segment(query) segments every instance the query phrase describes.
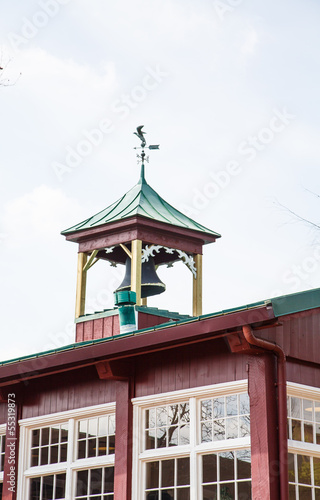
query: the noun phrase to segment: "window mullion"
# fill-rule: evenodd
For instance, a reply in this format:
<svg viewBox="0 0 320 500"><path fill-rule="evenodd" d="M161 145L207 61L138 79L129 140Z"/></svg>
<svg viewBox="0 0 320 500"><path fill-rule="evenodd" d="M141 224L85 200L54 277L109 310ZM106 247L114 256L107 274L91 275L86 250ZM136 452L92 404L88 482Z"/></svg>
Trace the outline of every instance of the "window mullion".
<svg viewBox="0 0 320 500"><path fill-rule="evenodd" d="M72 500L72 488L73 482L71 466L74 460L75 440L75 419L69 419L68 424L68 438L67 453L66 476L66 487L65 496L66 500Z"/></svg>
<svg viewBox="0 0 320 500"><path fill-rule="evenodd" d="M197 401L195 397L191 397L189 401L190 409L190 500L198 500L197 489L197 456L196 451L198 430L197 407Z"/></svg>

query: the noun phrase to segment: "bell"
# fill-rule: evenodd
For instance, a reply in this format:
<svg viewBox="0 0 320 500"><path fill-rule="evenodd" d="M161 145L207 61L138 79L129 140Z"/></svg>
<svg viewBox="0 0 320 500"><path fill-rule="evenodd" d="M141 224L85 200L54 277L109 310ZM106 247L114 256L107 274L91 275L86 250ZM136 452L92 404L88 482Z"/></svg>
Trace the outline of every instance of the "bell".
<svg viewBox="0 0 320 500"><path fill-rule="evenodd" d="M141 297L144 298L162 293L165 291L166 287L164 283L160 280L156 273L154 260L151 256L148 261L142 264L141 277ZM131 289L131 261L130 257L128 257L125 264L126 268L124 280L116 290L115 292L123 291L127 291Z"/></svg>

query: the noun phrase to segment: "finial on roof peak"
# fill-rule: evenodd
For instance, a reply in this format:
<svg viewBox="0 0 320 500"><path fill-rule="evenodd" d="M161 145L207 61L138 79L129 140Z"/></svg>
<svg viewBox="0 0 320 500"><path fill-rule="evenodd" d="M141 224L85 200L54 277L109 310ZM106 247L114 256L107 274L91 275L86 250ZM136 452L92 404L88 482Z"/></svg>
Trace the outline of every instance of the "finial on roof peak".
<svg viewBox="0 0 320 500"><path fill-rule="evenodd" d="M141 130L144 126L145 125L141 125L137 127L136 132L133 133L141 140L141 145L140 147L136 147L133 149L142 149L141 154L137 154L138 162L139 164L141 161L141 171L140 176L139 183L141 183L145 182L145 178L144 174L145 170L145 161L149 163L149 158L145 153L145 148L151 150L159 149L159 145L152 145L146 146L146 140L144 136L147 133Z"/></svg>

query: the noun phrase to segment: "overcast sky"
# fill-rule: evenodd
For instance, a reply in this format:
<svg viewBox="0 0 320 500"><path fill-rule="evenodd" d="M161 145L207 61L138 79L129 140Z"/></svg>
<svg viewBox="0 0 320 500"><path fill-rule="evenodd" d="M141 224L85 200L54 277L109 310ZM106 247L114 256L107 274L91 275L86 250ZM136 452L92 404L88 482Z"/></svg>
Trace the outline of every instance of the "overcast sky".
<svg viewBox="0 0 320 500"><path fill-rule="evenodd" d="M73 342L73 333L77 256L77 244L66 242L60 231L96 213L115 201L138 181L139 171L133 147L138 144L133 133L137 125L145 124L148 143L160 144L160 151L150 151L150 162L146 167L146 180L164 199L202 224L223 235L221 239L204 248L204 314L320 286L320 240L316 231L297 221L281 205L288 207L307 219L319 222L319 199L309 191L320 194L319 88L320 4L318 0L200 0L120 0L115 2L101 0L2 0L0 8L2 84L9 80L10 86L0 86L1 114L1 172L0 185L1 361ZM192 274L180 263L169 269L159 269L159 275L167 285L168 292L149 301L151 305L191 314ZM112 292L121 281L124 269L99 262L89 273L88 312L113 307Z"/></svg>

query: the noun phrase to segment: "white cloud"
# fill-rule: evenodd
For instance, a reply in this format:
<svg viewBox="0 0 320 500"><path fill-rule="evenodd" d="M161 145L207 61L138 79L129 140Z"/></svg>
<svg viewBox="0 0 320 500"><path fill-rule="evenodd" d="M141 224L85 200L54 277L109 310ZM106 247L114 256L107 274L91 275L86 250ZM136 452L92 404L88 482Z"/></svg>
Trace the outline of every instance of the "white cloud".
<svg viewBox="0 0 320 500"><path fill-rule="evenodd" d="M81 211L79 204L74 200L70 199L59 189L54 189L44 185L35 188L33 191L11 201L5 206L2 221L3 232L8 235L5 241L7 246L15 248L21 246L22 242L35 242L42 238L47 240L54 239L66 225L68 220L77 220Z"/></svg>

